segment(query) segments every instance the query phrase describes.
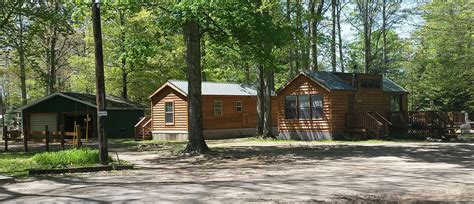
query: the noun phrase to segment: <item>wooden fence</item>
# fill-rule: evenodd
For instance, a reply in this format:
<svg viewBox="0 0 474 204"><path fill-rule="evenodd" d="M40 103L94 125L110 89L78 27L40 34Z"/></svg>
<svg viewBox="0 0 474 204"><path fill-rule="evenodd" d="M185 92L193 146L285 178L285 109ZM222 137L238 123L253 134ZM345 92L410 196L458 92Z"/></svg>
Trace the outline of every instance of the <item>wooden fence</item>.
<svg viewBox="0 0 474 204"><path fill-rule="evenodd" d="M8 130L6 125L5 127L4 125L2 133L2 138L4 141L4 147L5 151L8 151L8 142L12 140L15 140L21 137L21 131L17 130Z"/></svg>
<svg viewBox="0 0 474 204"><path fill-rule="evenodd" d="M40 142L44 142L46 146L46 151L50 151L50 143L60 143L62 149L64 150L66 143L71 144L75 147L80 147L82 144L81 139L81 135L80 126L76 125L74 132L65 132L62 124L60 127L60 131L49 131L47 124L44 131L33 131L24 136L24 148L25 152L28 151L28 141Z"/></svg>

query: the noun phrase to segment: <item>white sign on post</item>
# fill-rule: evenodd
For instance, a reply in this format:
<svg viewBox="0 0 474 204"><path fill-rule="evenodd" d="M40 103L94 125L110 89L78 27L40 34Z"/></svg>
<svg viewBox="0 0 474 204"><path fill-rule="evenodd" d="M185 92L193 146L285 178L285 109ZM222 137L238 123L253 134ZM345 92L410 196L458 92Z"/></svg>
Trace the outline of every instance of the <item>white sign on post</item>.
<svg viewBox="0 0 474 204"><path fill-rule="evenodd" d="M98 111L98 115L99 117L103 117L107 116L107 111Z"/></svg>

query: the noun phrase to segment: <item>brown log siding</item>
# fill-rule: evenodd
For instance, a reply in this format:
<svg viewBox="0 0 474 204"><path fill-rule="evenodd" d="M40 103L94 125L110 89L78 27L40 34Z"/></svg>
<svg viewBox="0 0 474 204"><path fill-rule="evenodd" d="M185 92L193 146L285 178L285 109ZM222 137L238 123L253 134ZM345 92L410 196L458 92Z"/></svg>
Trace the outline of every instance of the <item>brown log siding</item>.
<svg viewBox="0 0 474 204"><path fill-rule="evenodd" d="M252 128L255 128L257 123L256 118L257 118L256 105L256 96L203 96L203 121L205 130L224 129ZM278 105L277 101L273 97L272 104L272 122L273 120L272 126L276 127L277 125ZM222 116L214 116L214 101L222 101ZM237 112L235 105L236 101L242 101L242 112Z"/></svg>
<svg viewBox="0 0 474 204"><path fill-rule="evenodd" d="M169 87L165 87L165 88L151 98L152 104L152 130L155 131L161 130L186 131L187 129L187 105L186 98L176 91ZM174 125L169 125L165 124L165 109L164 111L165 106L165 102L174 102Z"/></svg>
<svg viewBox="0 0 474 204"><path fill-rule="evenodd" d="M286 131L330 131L331 127L330 120L331 122L330 103L330 95L328 91L311 80L306 77L301 75L301 76L297 78L290 84L280 93L278 97L279 111L279 115L278 119L279 123L279 132ZM285 96L290 95L306 95L309 94L323 94L323 119L285 119Z"/></svg>

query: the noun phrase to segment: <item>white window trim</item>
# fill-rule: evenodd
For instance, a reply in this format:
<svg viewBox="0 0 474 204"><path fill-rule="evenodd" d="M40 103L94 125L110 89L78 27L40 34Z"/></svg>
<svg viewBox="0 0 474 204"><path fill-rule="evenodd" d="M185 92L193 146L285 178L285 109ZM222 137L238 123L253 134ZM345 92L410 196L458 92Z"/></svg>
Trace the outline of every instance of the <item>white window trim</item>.
<svg viewBox="0 0 474 204"><path fill-rule="evenodd" d="M175 105L174 101L165 101L164 104L164 121L166 126L171 126L175 124ZM169 123L171 122L166 122L166 114L168 113L172 113L173 118L173 122ZM171 103L172 105L172 110L171 112L167 112L166 109L166 105L167 103Z"/></svg>
<svg viewBox="0 0 474 204"><path fill-rule="evenodd" d="M219 100L215 100L213 103L213 109L214 117L218 117L223 115L223 102ZM221 104L220 107L220 115L216 115L216 103L220 103Z"/></svg>
<svg viewBox="0 0 474 204"><path fill-rule="evenodd" d="M241 101L236 101L235 104L235 111L238 113L242 113L243 111L243 102ZM240 107L240 111L237 110L238 107ZM240 106L236 105L239 103L240 103Z"/></svg>

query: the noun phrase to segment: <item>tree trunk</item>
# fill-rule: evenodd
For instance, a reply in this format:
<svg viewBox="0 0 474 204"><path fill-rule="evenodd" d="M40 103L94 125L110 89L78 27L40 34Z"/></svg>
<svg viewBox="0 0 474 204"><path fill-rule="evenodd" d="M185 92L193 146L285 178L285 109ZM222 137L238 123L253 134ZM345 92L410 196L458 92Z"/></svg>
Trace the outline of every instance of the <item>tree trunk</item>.
<svg viewBox="0 0 474 204"><path fill-rule="evenodd" d="M275 138L272 133L272 102L271 95L272 97L272 92L274 92L274 78L273 69L267 68L265 74L264 78L265 78L264 99L264 117L263 132L262 136L265 138Z"/></svg>
<svg viewBox="0 0 474 204"><path fill-rule="evenodd" d="M335 72L336 72L336 32L336 10L337 4L336 0L331 0L331 4L332 10L331 14L332 18L332 22L331 39L331 59L332 71Z"/></svg>
<svg viewBox="0 0 474 204"><path fill-rule="evenodd" d="M128 74L125 70L124 72L125 66L125 59L122 59L122 92L121 94L123 99L128 100Z"/></svg>
<svg viewBox="0 0 474 204"><path fill-rule="evenodd" d="M386 31L387 19L386 9L387 5L386 0L383 0L382 11L382 50L382 70L382 74L386 74L387 70L386 64L387 62L387 54L386 41L387 33Z"/></svg>
<svg viewBox="0 0 474 204"><path fill-rule="evenodd" d="M56 28L53 27L52 30L52 35L50 39L50 45L49 66L50 64L49 73L48 90L48 94L51 94L56 92L56 52L57 34Z"/></svg>
<svg viewBox="0 0 474 204"><path fill-rule="evenodd" d="M309 69L312 70L317 71L318 69L318 58L317 60L318 52L317 41L318 34L317 29L320 18L322 14L323 4L324 6L324 0L312 0L309 7L310 11L309 30L309 40L310 44L309 55ZM316 5L317 3L319 3L317 8Z"/></svg>
<svg viewBox="0 0 474 204"><path fill-rule="evenodd" d="M97 112L97 128L99 144L99 158L100 164L104 165L108 165L108 147L107 138L105 134L105 117L99 115L99 111L100 112L106 111L106 104L104 72L103 52L102 43L101 21L100 18L100 11L98 3L93 3L92 8L93 34L94 38L95 56L96 80L96 88L97 96L96 94Z"/></svg>
<svg viewBox="0 0 474 204"><path fill-rule="evenodd" d="M340 0L336 0L337 2L337 23L339 47L339 54L340 62L341 72L345 72L343 56L343 46L342 42L341 25L340 21L341 17L341 11L342 7L341 2Z"/></svg>
<svg viewBox="0 0 474 204"><path fill-rule="evenodd" d="M201 69L200 30L198 22L195 20L187 20L183 26L183 31L186 48L186 56L187 70L186 72L188 84L188 94L187 98L188 106L188 144L184 151L185 152L195 154L199 154L210 150L209 149L204 139L203 132L202 110L201 87Z"/></svg>
<svg viewBox="0 0 474 204"><path fill-rule="evenodd" d="M51 35L49 40L50 49L49 47L50 52L49 59L50 64L49 71L48 93L49 94L51 94L57 92L56 86L57 80L56 75L57 70L56 65L57 65L56 52L56 46L58 39L58 31L56 25L52 25L51 31ZM53 1L52 3L56 12L59 12L59 3Z"/></svg>
<svg viewBox="0 0 474 204"><path fill-rule="evenodd" d="M294 52L293 43L290 43L290 45L288 51L288 65L289 77L290 79L294 77L296 74L294 63ZM286 3L286 19L289 24L291 24L291 3L292 2L288 1ZM295 38L295 34L293 31L291 34L291 42L294 42Z"/></svg>
<svg viewBox="0 0 474 204"><path fill-rule="evenodd" d="M302 10L301 0L296 0L296 31L297 33L295 35L296 47L294 51L295 55L294 57L295 65L295 75L298 73L302 66L302 56L306 57L306 54L303 54L304 51L303 46L301 42L301 37L299 32L303 32Z"/></svg>
<svg viewBox="0 0 474 204"><path fill-rule="evenodd" d="M19 54L20 77L21 97L22 105L26 105L27 103L27 98L26 81L26 77L25 58L25 51L23 41L23 27L22 14L19 14L19 25L20 29L19 38L19 43L18 56Z"/></svg>
<svg viewBox="0 0 474 204"><path fill-rule="evenodd" d="M363 20L364 40L364 63L365 73L369 73L370 69L371 61L371 27L369 13L369 2L365 1L364 0L362 4L363 9L362 9L363 16Z"/></svg>
<svg viewBox="0 0 474 204"><path fill-rule="evenodd" d="M124 28L125 24L125 19L124 15L122 11L118 10L119 14L119 20L121 28L120 35L120 48L122 56L121 62L122 80L122 92L121 94L123 99L127 100L128 98L128 73L126 67L126 60L125 56L123 56L126 52L125 43L126 33Z"/></svg>
<svg viewBox="0 0 474 204"><path fill-rule="evenodd" d="M264 66L258 63L257 68L257 135L259 136L263 135L264 131L264 124L265 104L265 85L264 70Z"/></svg>
<svg viewBox="0 0 474 204"><path fill-rule="evenodd" d="M316 19L316 15L315 8L316 0L311 0L309 9L310 11L309 30L309 42L310 46L309 53L309 70L312 70L317 71L318 67L317 54L317 38Z"/></svg>

